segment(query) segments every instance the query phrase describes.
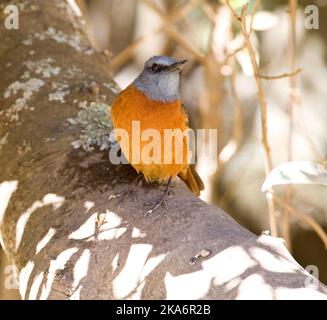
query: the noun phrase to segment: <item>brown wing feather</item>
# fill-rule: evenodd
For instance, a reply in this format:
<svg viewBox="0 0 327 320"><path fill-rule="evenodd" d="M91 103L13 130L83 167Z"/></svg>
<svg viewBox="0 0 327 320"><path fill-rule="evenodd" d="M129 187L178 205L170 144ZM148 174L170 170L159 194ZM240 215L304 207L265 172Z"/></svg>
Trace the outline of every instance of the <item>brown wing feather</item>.
<svg viewBox="0 0 327 320"><path fill-rule="evenodd" d="M186 125L189 126L189 120L188 113L186 107L182 102L181 104L182 112L184 113L186 122Z"/></svg>
<svg viewBox="0 0 327 320"><path fill-rule="evenodd" d="M198 196L200 195L200 190L201 192L204 188L204 185L201 179L198 174L195 170L193 166L190 166L186 171L182 172L178 175L181 179L194 194Z"/></svg>
<svg viewBox="0 0 327 320"><path fill-rule="evenodd" d="M200 191L204 190L204 183L195 169L195 165L191 163L186 171L187 172L182 172L178 175L184 182L193 193L198 196L200 195ZM181 105L183 113L184 113L186 121L187 126L189 126L189 119L187 110L184 104L182 103Z"/></svg>

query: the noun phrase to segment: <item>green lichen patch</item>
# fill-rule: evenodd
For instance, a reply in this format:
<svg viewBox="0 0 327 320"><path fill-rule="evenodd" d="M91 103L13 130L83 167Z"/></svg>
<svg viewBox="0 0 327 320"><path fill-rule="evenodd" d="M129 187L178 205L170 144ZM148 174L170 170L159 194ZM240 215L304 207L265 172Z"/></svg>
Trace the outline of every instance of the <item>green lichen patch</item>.
<svg viewBox="0 0 327 320"><path fill-rule="evenodd" d="M67 83L60 83L54 82L53 84L52 82L52 87L55 91L51 93L49 93L48 98L49 96L49 101L58 101L62 103L65 103L65 96L69 94L70 93L69 86Z"/></svg>
<svg viewBox="0 0 327 320"><path fill-rule="evenodd" d="M9 98L16 95L20 91L22 92L22 96L16 99L13 105L4 112L6 116L10 122L19 120L19 112L25 109L33 110L33 107L28 108L27 102L35 92L38 92L40 88L44 85L44 81L40 79L36 78L32 78L24 82L16 81L10 85L7 89L4 94L4 98Z"/></svg>
<svg viewBox="0 0 327 320"><path fill-rule="evenodd" d="M54 66L55 61L54 59L49 57L49 58L37 61L28 61L23 64L27 67L28 71L32 71L36 74L42 76L42 78L49 78L53 76L57 76L60 72L60 67Z"/></svg>
<svg viewBox="0 0 327 320"><path fill-rule="evenodd" d="M71 34L65 34L62 30L58 30L54 27L50 27L45 31L41 32L37 32L29 35L27 39L22 42L24 45L29 46L33 44L33 39L36 39L42 41L49 39L56 41L57 43L61 43L66 44L73 48L78 52L83 53L89 55L93 53L93 49L83 43L81 35L79 33Z"/></svg>
<svg viewBox="0 0 327 320"><path fill-rule="evenodd" d="M104 103L91 102L89 105L86 101L80 103L82 110L78 114L76 118L70 118L66 120L72 125L81 125L81 134L79 139L71 143L74 148L81 148L87 151L92 151L97 146L101 150L107 150L115 143L113 137L111 133L113 126L111 122L108 117L108 111L111 107Z"/></svg>
<svg viewBox="0 0 327 320"><path fill-rule="evenodd" d="M14 102L8 109L4 110L5 115L10 122L19 120L19 113L23 110L28 110L33 111L34 107L28 105L28 101L31 99L32 95L38 92L45 84L45 80L59 75L61 69L55 65L55 60L51 57L46 59L31 61L27 61L23 64L25 68L24 71L20 77L20 81L16 81L9 85L4 94L4 98L7 99L19 95ZM53 100L57 100L62 101L64 95L68 94L68 92L64 92L62 85L60 92L55 91L53 98Z"/></svg>

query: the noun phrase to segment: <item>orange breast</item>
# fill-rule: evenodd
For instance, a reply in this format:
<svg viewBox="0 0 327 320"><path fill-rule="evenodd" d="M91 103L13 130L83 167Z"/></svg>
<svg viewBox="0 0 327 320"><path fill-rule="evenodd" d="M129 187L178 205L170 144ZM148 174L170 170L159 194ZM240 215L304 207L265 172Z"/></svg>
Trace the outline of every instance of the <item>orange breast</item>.
<svg viewBox="0 0 327 320"><path fill-rule="evenodd" d="M187 116L182 108L180 100L168 103L164 103L150 100L141 92L132 85L127 88L117 97L111 110L111 118L114 125L115 129L124 129L128 134L128 139L118 139L124 155L135 169L142 172L148 181L166 181L169 177L177 175L188 167L187 160L187 150L188 146L186 136L182 137L181 143L177 143L176 138L170 139L169 134L170 130L180 129L180 133L188 129L187 124ZM134 132L131 127L134 120ZM139 135L137 134L139 125Z"/></svg>

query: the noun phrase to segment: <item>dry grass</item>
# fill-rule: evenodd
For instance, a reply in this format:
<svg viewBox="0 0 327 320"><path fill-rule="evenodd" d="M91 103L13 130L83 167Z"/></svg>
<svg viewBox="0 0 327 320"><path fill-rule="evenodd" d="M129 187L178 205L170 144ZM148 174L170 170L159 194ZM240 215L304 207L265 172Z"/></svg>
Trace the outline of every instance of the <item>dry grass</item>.
<svg viewBox="0 0 327 320"><path fill-rule="evenodd" d="M327 235L325 232L316 220L312 217L300 211L279 198L275 194L274 198L277 203L282 207L286 208L290 214L294 215L296 217L301 221L307 224L308 225L315 231L322 241L324 245L326 250L327 250Z"/></svg>

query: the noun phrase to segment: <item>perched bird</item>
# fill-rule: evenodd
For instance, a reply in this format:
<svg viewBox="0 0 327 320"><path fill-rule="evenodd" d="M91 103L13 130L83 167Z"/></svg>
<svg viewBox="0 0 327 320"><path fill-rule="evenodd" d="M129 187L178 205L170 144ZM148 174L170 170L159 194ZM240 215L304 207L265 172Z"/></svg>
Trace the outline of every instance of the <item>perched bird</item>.
<svg viewBox="0 0 327 320"><path fill-rule="evenodd" d="M156 205L150 212L151 212L160 206L167 195L172 178L180 177L192 192L198 196L204 188L203 183L194 168L194 165L190 165L187 158L188 144L186 137L177 148L175 143L169 150L165 149L164 142L165 144L164 133L165 129L179 129L183 131L188 129L188 116L185 108L181 100L179 90L182 67L187 60L177 61L175 58L166 56L154 56L145 62L144 69L134 81L124 90L118 95L111 109L111 118L115 129L125 129L128 133L128 142L118 141L124 155L137 172L141 172L148 183L154 181L162 183L168 183L164 197ZM133 157L133 152L136 147L135 141L132 140L133 130L132 122L139 121L140 135L148 129L156 129L159 134L161 139L151 142L154 143L159 143L159 160L152 164L143 152L149 145L149 141L141 141L139 147L142 157ZM167 163L164 158L168 152L172 162ZM177 161L177 152L182 152L181 161ZM150 151L149 157L153 156Z"/></svg>

